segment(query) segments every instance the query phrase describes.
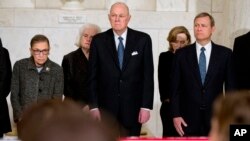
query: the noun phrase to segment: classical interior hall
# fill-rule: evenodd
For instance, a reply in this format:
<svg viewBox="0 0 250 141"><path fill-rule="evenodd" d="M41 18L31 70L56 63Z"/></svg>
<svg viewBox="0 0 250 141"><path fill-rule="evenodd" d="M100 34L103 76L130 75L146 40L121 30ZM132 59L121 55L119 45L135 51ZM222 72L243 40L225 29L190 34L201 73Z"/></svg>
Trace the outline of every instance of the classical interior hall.
<svg viewBox="0 0 250 141"><path fill-rule="evenodd" d="M51 49L49 58L59 64L61 64L64 55L78 48L74 44L79 27L86 23L94 23L99 25L103 32L111 27L108 18L109 7L118 0L0 0L0 36L2 40L3 46L7 48L10 54L12 65L18 60L30 56L29 49L29 43L31 38L38 33L46 35L50 39ZM130 9L131 19L128 27L148 33L152 37L154 66L154 107L151 113L150 121L143 125L143 129L147 134L148 137L161 137L162 132L162 128L159 110L161 104L159 96L157 73L159 54L164 51L168 51L168 43L166 39L171 28L178 25L182 25L187 27L192 37L192 42L194 42L193 27L193 20L196 14L200 12L209 12L215 19L216 30L212 38L213 42L232 48L233 46L234 38L250 31L250 0L120 0L128 5ZM10 116L12 118L12 108L8 97ZM11 118L13 128L16 126Z"/></svg>

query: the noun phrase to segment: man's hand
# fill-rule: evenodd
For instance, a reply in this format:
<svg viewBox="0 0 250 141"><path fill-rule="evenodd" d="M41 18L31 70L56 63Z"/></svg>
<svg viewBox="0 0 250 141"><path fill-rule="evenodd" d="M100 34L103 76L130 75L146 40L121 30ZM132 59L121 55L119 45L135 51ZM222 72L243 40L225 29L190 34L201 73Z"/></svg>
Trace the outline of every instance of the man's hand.
<svg viewBox="0 0 250 141"><path fill-rule="evenodd" d="M142 124L146 123L149 119L150 117L150 112L151 111L147 110L141 108L139 113L138 122Z"/></svg>
<svg viewBox="0 0 250 141"><path fill-rule="evenodd" d="M182 128L182 126L183 124L186 128L187 126L187 125L183 118L181 117L177 117L173 118L173 120L174 126L179 135L182 136L185 134Z"/></svg>
<svg viewBox="0 0 250 141"><path fill-rule="evenodd" d="M90 112L91 116L95 119L99 121L101 121L101 116L100 112L98 108L94 109L91 109Z"/></svg>

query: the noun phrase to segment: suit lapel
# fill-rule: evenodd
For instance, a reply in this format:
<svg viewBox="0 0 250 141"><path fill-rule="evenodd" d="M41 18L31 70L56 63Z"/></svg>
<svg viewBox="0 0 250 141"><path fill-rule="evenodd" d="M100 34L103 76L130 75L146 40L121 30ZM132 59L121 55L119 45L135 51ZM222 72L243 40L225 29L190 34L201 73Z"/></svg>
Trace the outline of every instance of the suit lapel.
<svg viewBox="0 0 250 141"><path fill-rule="evenodd" d="M190 49L191 47L190 52L187 58L189 61L191 65L192 70L190 71L192 71L195 78L199 84L201 86L202 86L202 82L201 80L199 68L197 56L196 47L195 43L190 46Z"/></svg>
<svg viewBox="0 0 250 141"><path fill-rule="evenodd" d="M124 52L123 62L123 66L122 70L125 70L131 57L131 52L132 54L133 50L135 47L136 36L132 33L133 31L129 28L128 27L127 37L126 44Z"/></svg>
<svg viewBox="0 0 250 141"><path fill-rule="evenodd" d="M77 49L75 53L77 55L73 56L74 58L73 62L74 61L76 61L72 63L82 66L80 67L81 69L83 65L84 66L86 66L86 64L88 61L88 60L83 52L81 48Z"/></svg>
<svg viewBox="0 0 250 141"><path fill-rule="evenodd" d="M119 66L118 54L117 51L115 42L114 37L113 30L111 29L110 28L107 32L108 35L106 39L107 43L107 45L109 52L110 52L115 64L116 64L117 68L120 69Z"/></svg>
<svg viewBox="0 0 250 141"><path fill-rule="evenodd" d="M127 66L129 61L131 57L131 52L132 54L133 50L135 47L136 36L131 32L133 32L129 27L128 29L126 43L124 52L123 63L122 71L125 70L126 66ZM117 68L120 69L119 64L118 55L115 43L114 36L112 29L108 30L107 33L108 35L106 41L107 39L107 44L109 51L111 54L115 64L116 64Z"/></svg>
<svg viewBox="0 0 250 141"><path fill-rule="evenodd" d="M210 59L207 72L206 75L205 81L204 85L206 85L209 81L213 75L213 74L217 69L216 70L217 62L220 60L219 57L218 51L216 46L212 41L212 46Z"/></svg>

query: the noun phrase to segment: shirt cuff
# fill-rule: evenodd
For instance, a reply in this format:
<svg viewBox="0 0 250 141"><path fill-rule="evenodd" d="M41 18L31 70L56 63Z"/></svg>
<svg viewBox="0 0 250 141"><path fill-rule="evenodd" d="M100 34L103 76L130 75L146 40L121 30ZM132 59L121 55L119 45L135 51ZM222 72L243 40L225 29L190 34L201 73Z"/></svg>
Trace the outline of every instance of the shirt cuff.
<svg viewBox="0 0 250 141"><path fill-rule="evenodd" d="M139 108L145 110L150 111L150 109L146 108Z"/></svg>
<svg viewBox="0 0 250 141"><path fill-rule="evenodd" d="M100 110L97 108L92 108L94 109L90 109L90 111Z"/></svg>

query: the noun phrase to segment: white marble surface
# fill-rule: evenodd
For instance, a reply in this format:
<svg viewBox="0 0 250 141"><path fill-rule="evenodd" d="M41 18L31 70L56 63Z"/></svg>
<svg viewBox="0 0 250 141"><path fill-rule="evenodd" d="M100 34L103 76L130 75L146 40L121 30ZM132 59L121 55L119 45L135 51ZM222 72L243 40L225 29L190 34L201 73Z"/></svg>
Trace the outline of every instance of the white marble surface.
<svg viewBox="0 0 250 141"><path fill-rule="evenodd" d="M228 43L231 46L233 46L234 39L238 36L246 33L250 31L250 8L249 10L250 5L250 1L248 0L243 0L239 1L230 1L229 4L227 11L227 15L225 16L225 20L227 20L227 23L225 23L225 27L228 32L227 37L230 39Z"/></svg>
<svg viewBox="0 0 250 141"><path fill-rule="evenodd" d="M50 42L51 48L49 58L54 61L61 65L62 60L64 55L65 55L72 51L77 49L78 48L74 45L78 32L78 28L59 28L61 29L55 28L45 28L44 30L44 34L47 35L50 40L51 44Z"/></svg>
<svg viewBox="0 0 250 141"><path fill-rule="evenodd" d="M212 36L212 40L216 43L218 43L228 47L231 47L227 45L224 42L224 38L223 34L224 32L223 28L224 28L225 24L224 21L223 23L224 19L225 14L223 13L213 13L212 16L214 17L215 23L215 31Z"/></svg>
<svg viewBox="0 0 250 141"><path fill-rule="evenodd" d="M215 12L223 12L224 10L225 4L225 0L212 0L212 11Z"/></svg>
<svg viewBox="0 0 250 141"><path fill-rule="evenodd" d="M63 0L35 0L35 7L38 8L59 8L63 6Z"/></svg>
<svg viewBox="0 0 250 141"><path fill-rule="evenodd" d="M193 25L193 18L195 15L195 13L181 12L132 12L131 15L132 15L130 24L132 27L139 28L152 28L158 30L165 29L169 29L173 27L173 26L182 25L186 26L190 29Z"/></svg>
<svg viewBox="0 0 250 141"><path fill-rule="evenodd" d="M109 10L112 4L118 1L116 0L106 0L106 4L104 5L106 5L106 9L108 9ZM121 2L126 2L128 0L118 0Z"/></svg>
<svg viewBox="0 0 250 141"><path fill-rule="evenodd" d="M35 6L37 8L49 8L60 9L63 5L65 2L65 0L34 0L36 1ZM104 0L80 0L80 1L83 6L84 10L87 9L87 10L92 9L105 9L106 7L105 8L106 1Z"/></svg>
<svg viewBox="0 0 250 141"><path fill-rule="evenodd" d="M0 0L0 7L9 8L19 7L20 8L33 8L34 6L34 1L36 0Z"/></svg>
<svg viewBox="0 0 250 141"><path fill-rule="evenodd" d="M42 10L24 9L15 9L15 17L14 15L15 26L22 27L47 27L49 25L51 26L57 22L57 15L51 11L46 10Z"/></svg>
<svg viewBox="0 0 250 141"><path fill-rule="evenodd" d="M135 10L142 11L140 10L149 11L154 11L156 7L156 0L119 0L119 1L127 3L128 7L129 5L130 10ZM106 0L106 9L110 9L111 5L116 2L118 1L116 0Z"/></svg>
<svg viewBox="0 0 250 141"><path fill-rule="evenodd" d="M12 9L0 9L0 18L1 16L0 21L0 27L5 27L6 25L6 27L10 26L14 26L14 10Z"/></svg>
<svg viewBox="0 0 250 141"><path fill-rule="evenodd" d="M187 4L188 0L157 0L156 3L157 1L157 6L156 10L159 11L187 11Z"/></svg>
<svg viewBox="0 0 250 141"><path fill-rule="evenodd" d="M156 0L126 0L127 5L128 5L131 10L144 11L155 11L156 7Z"/></svg>
<svg viewBox="0 0 250 141"><path fill-rule="evenodd" d="M200 12L205 12L203 11L208 12L212 11L211 10L211 6L212 6L211 0L188 0L188 6L187 4L188 10L189 12L193 11L194 12L198 12L196 13ZM225 1L227 0L223 0Z"/></svg>
<svg viewBox="0 0 250 141"><path fill-rule="evenodd" d="M240 1L236 1L230 2L230 6L229 9L230 7L228 14L232 19L230 24L235 25L234 29L235 28L238 28L236 27L243 28L250 28L250 8L249 10L250 5L250 1L248 0L242 0Z"/></svg>
<svg viewBox="0 0 250 141"><path fill-rule="evenodd" d="M83 3L84 9L106 9L105 5L106 6L105 4L107 4L105 2L107 1L105 0L83 0Z"/></svg>
<svg viewBox="0 0 250 141"><path fill-rule="evenodd" d="M13 65L15 61L19 60L25 57L29 57L30 55L29 51L30 45L30 40L34 35L39 33L43 33L43 29L37 28L32 28L26 29L28 28L24 28L18 27L20 28L0 28L0 36L2 40L3 46L7 48L9 51L12 64Z"/></svg>

